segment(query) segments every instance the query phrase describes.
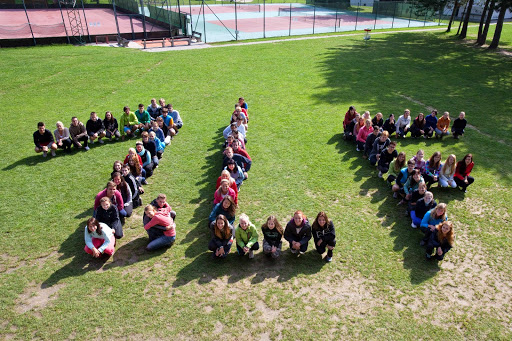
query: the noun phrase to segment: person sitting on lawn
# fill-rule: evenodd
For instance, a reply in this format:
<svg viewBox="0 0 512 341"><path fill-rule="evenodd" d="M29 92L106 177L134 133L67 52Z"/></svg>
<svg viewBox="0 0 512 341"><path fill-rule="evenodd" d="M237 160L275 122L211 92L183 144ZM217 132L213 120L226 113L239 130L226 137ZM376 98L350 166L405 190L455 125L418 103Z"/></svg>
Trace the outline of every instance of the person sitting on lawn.
<svg viewBox="0 0 512 341"><path fill-rule="evenodd" d="M426 191L423 197L416 201L416 204L413 210L411 210L410 215L412 220L411 227L416 228L420 225L422 220L426 213L437 206L437 204L433 197L433 193L429 191Z"/></svg>
<svg viewBox="0 0 512 341"><path fill-rule="evenodd" d="M225 216L229 223L233 225L236 217L236 212L237 206L232 196L226 195L222 201L214 206L209 216L209 226L215 220L218 215L222 215Z"/></svg>
<svg viewBox="0 0 512 341"><path fill-rule="evenodd" d="M419 113L418 115L413 122L410 129L412 138L417 138L425 135L426 130L425 132L426 121L423 113Z"/></svg>
<svg viewBox="0 0 512 341"><path fill-rule="evenodd" d="M407 206L408 215L410 215L410 212L414 210L416 206L418 200L424 197L427 190L427 188L425 182L421 182L415 190L413 191L411 196L408 202L408 208Z"/></svg>
<svg viewBox="0 0 512 341"><path fill-rule="evenodd" d="M235 160L236 164L242 169L244 176L244 180L248 178L248 172L250 169L252 162L250 159L240 154L235 154L232 148L231 147L227 147L224 152L223 162L222 169L223 169L227 166L227 162L230 158L231 159Z"/></svg>
<svg viewBox="0 0 512 341"><path fill-rule="evenodd" d="M365 125L365 121L364 117L359 117L359 120L355 123L353 131L354 141L355 139L357 143L357 136L361 128L363 128Z"/></svg>
<svg viewBox="0 0 512 341"><path fill-rule="evenodd" d="M242 170L236 163L233 159L229 159L227 162L227 166L223 169L229 171L230 175L235 181L237 185L238 189L239 192L241 187L245 178L244 179L244 174Z"/></svg>
<svg viewBox="0 0 512 341"><path fill-rule="evenodd" d="M124 236L123 229L120 217L119 212L116 206L111 204L110 198L105 196L100 199L100 205L97 207L95 217L99 222L108 225L112 229L114 237L118 240Z"/></svg>
<svg viewBox="0 0 512 341"><path fill-rule="evenodd" d="M392 183L396 180L402 169L406 166L405 161L406 163L406 153L404 152L400 152L396 158L389 164L386 181L387 181L389 186L392 187Z"/></svg>
<svg viewBox="0 0 512 341"><path fill-rule="evenodd" d="M88 136L87 131L83 123L79 121L77 117L72 117L71 124L69 128L69 131L71 139L73 143L76 148L80 148L85 147L83 148L87 151L89 150L88 143Z"/></svg>
<svg viewBox="0 0 512 341"><path fill-rule="evenodd" d="M248 105L245 101L244 97L239 97L238 102L237 104L242 108L246 110L248 110Z"/></svg>
<svg viewBox="0 0 512 341"><path fill-rule="evenodd" d="M43 153L43 157L47 157L48 150L51 150L51 155L54 156L56 155L55 152L58 148L57 144L54 143L54 138L50 130L46 129L44 122L38 122L38 130L33 133L33 139L35 146L35 153Z"/></svg>
<svg viewBox="0 0 512 341"><path fill-rule="evenodd" d="M84 248L85 252L97 258L105 254L110 256L114 254L115 248L115 241L112 235L112 231L109 226L103 223L98 222L95 218L90 218L87 222L84 235L86 244Z"/></svg>
<svg viewBox="0 0 512 341"><path fill-rule="evenodd" d="M87 121L86 128L89 138L90 143L93 144L97 138L98 142L102 144L105 142L101 139L106 136L104 125L101 119L97 116L96 112L91 112L90 115L90 119Z"/></svg>
<svg viewBox="0 0 512 341"><path fill-rule="evenodd" d="M167 210L169 214L175 221L176 217L176 212L175 212L167 201L167 197L165 194L161 193L150 203L156 208L154 209L159 210L157 211L163 210L167 212Z"/></svg>
<svg viewBox="0 0 512 341"><path fill-rule="evenodd" d="M233 189L235 196L233 197L235 204L238 204L238 188L235 181L231 176L228 170L222 170L221 175L218 177L216 185L216 190L220 187L222 179L223 180L227 180L229 183L229 188Z"/></svg>
<svg viewBox="0 0 512 341"><path fill-rule="evenodd" d="M390 144L391 140L388 138L389 134L387 131L383 131L380 136L379 138L375 139L369 157L370 165L375 166L379 160L381 152Z"/></svg>
<svg viewBox="0 0 512 341"><path fill-rule="evenodd" d="M450 154L442 166L439 175L439 185L444 188L448 187L449 186L453 188L457 187L456 181L455 183L454 177L456 170L456 157L454 154Z"/></svg>
<svg viewBox="0 0 512 341"><path fill-rule="evenodd" d="M360 118L360 114L356 112L355 115L354 119L351 120L346 126L343 137L346 141L354 141L356 137L356 135L354 135L354 131L356 123L358 123Z"/></svg>
<svg viewBox="0 0 512 341"><path fill-rule="evenodd" d="M373 147L373 144L380 134L380 130L378 126L374 124L372 133L367 136L364 146L363 156L362 157L366 159L369 155Z"/></svg>
<svg viewBox="0 0 512 341"><path fill-rule="evenodd" d="M141 185L136 178L131 172L130 166L128 165L123 165L122 168L122 174L124 179L129 186L132 193L133 208L136 208L142 205L142 201L140 197L141 194L143 194L143 189Z"/></svg>
<svg viewBox="0 0 512 341"><path fill-rule="evenodd" d="M404 185L415 169L415 167L414 169L415 163L413 159L409 159L407 162L407 167L402 169L398 175L396 179L396 183L392 186L393 196L393 198L398 198L398 193L403 193L403 187Z"/></svg>
<svg viewBox="0 0 512 341"><path fill-rule="evenodd" d="M436 138L440 138L442 139L444 135L449 135L450 133L449 129L451 120L450 121L449 112L445 111L442 117L438 120L436 129L435 130Z"/></svg>
<svg viewBox="0 0 512 341"><path fill-rule="evenodd" d="M170 214L170 207L161 208L158 211L153 205L149 204L144 208L143 224L149 238L149 242L145 249L148 251L153 251L165 247L170 247L175 242L176 236L176 226L174 220Z"/></svg>
<svg viewBox="0 0 512 341"><path fill-rule="evenodd" d="M57 129L54 131L55 141L56 141L57 147L62 149L67 153L71 152L71 148L72 142L70 138L70 134L68 128L64 127L63 123L61 121L57 121L56 126Z"/></svg>
<svg viewBox="0 0 512 341"><path fill-rule="evenodd" d="M169 112L167 107L163 107L165 108L162 108L162 115L158 117L161 118L162 118L163 121L168 130L168 135L171 136L171 140L176 133L176 132L173 127L174 125L174 121L172 117L172 116L169 115Z"/></svg>
<svg viewBox="0 0 512 341"><path fill-rule="evenodd" d="M144 149L148 151L150 153L154 168L157 168L159 164L159 159L157 155L157 146L154 140L150 140L149 138L149 134L147 131L143 131L141 135Z"/></svg>
<svg viewBox="0 0 512 341"><path fill-rule="evenodd" d="M396 126L394 114L390 114L389 118L387 119L386 120L383 125L382 128L383 131L387 131L390 138L396 131Z"/></svg>
<svg viewBox="0 0 512 341"><path fill-rule="evenodd" d="M391 163L394 159L398 157L398 153L395 148L396 148L396 143L395 141L391 141L387 148L382 151L380 155L377 167L379 172L378 175L379 178L382 178L384 173L387 173L389 169Z"/></svg>
<svg viewBox="0 0 512 341"><path fill-rule="evenodd" d="M154 166L150 152L145 149L142 141L137 141L136 143L136 147L137 155L141 157L142 162L142 166L146 172L146 173L145 177L148 178L152 176Z"/></svg>
<svg viewBox="0 0 512 341"><path fill-rule="evenodd" d="M421 183L424 183L424 180L419 170L418 169L414 169L412 173L408 178L403 187L401 193L401 194L406 196L404 198L400 203L400 204L407 203L410 201L413 193L418 188Z"/></svg>
<svg viewBox="0 0 512 341"><path fill-rule="evenodd" d="M333 250L336 244L335 235L335 230L333 222L329 220L325 212L321 211L318 214L315 220L312 225L312 233L315 247L318 253L322 256L327 248L327 253L324 261L331 262L333 255Z"/></svg>
<svg viewBox="0 0 512 341"><path fill-rule="evenodd" d="M168 114L172 117L173 121L173 125L172 127L176 135L178 133L179 129L181 129L183 126L183 121L178 111L173 108L172 104L167 104Z"/></svg>
<svg viewBox="0 0 512 341"><path fill-rule="evenodd" d="M356 151L364 151L365 147L366 138L373 132L373 128L371 125L371 120L366 118L365 123L365 124L359 131L356 138L357 148L356 146Z"/></svg>
<svg viewBox="0 0 512 341"><path fill-rule="evenodd" d="M459 117L456 119L454 121L451 129L454 139L458 139L459 137L464 135L464 131L467 124L467 120L465 118L465 112L460 112Z"/></svg>
<svg viewBox="0 0 512 341"><path fill-rule="evenodd" d="M113 138L119 139L121 135L118 129L118 124L117 120L113 116L110 111L106 111L105 116L103 122L105 129L105 134L106 138L112 139Z"/></svg>
<svg viewBox="0 0 512 341"><path fill-rule="evenodd" d="M425 137L430 139L433 135L437 126L438 119L437 118L437 110L433 109L430 115L426 116L425 121L426 121L425 126Z"/></svg>
<svg viewBox="0 0 512 341"><path fill-rule="evenodd" d="M430 234L428 239L426 242L426 258L431 260L432 256L433 250L435 259L439 260L443 260L446 253L453 247L454 241L453 223L450 221L445 221L438 224L435 228Z"/></svg>
<svg viewBox="0 0 512 341"><path fill-rule="evenodd" d="M147 110L150 115L152 121L155 121L156 119L160 114L160 106L156 103L156 99L154 98L151 99L151 103L152 104L148 105Z"/></svg>
<svg viewBox="0 0 512 341"><path fill-rule="evenodd" d="M151 130L150 128L149 132L154 132L157 138L166 145L168 145L170 142L170 137L169 135L169 140L167 144L166 138L167 138L162 129L160 128L157 120L155 120L151 122ZM163 119L161 119L162 125L163 123Z"/></svg>
<svg viewBox="0 0 512 341"><path fill-rule="evenodd" d="M149 134L149 141L151 141L155 143L156 147L156 155L158 159L161 159L165 150L166 145L165 144L164 142L157 137L154 131L150 131Z"/></svg>
<svg viewBox="0 0 512 341"><path fill-rule="evenodd" d="M417 169L419 170L421 175L425 174L426 172L426 162L424 159L424 152L421 148L420 150L418 150L416 154L413 158L413 159L415 162L415 169Z"/></svg>
<svg viewBox="0 0 512 341"><path fill-rule="evenodd" d="M348 127L352 121L356 118L356 114L358 114L355 107L351 105L345 115L343 122L343 126L345 134L346 136L349 131L351 134L352 130L348 130Z"/></svg>
<svg viewBox="0 0 512 341"><path fill-rule="evenodd" d="M432 154L432 155L428 161L426 162L425 173L423 176L427 184L427 189L428 189L435 183L439 181L439 174L441 170L442 165L441 162L441 154L438 150Z"/></svg>
<svg viewBox="0 0 512 341"><path fill-rule="evenodd" d="M473 158L472 154L466 154L463 160L462 160L457 163L454 178L457 186L460 187L463 192L466 192L468 186L474 182L474 178L469 175L471 172L474 166Z"/></svg>
<svg viewBox="0 0 512 341"><path fill-rule="evenodd" d="M121 128L120 133L123 141L125 138L125 136L132 137L139 132L140 124L135 114L131 112L129 107L125 106L123 109L123 113L119 121L119 124Z"/></svg>
<svg viewBox="0 0 512 341"><path fill-rule="evenodd" d="M139 104L138 106L138 110L134 112L140 124L140 129L146 131L150 129L151 116L150 116L149 112L144 109L144 105L143 104Z"/></svg>
<svg viewBox="0 0 512 341"><path fill-rule="evenodd" d="M131 189L120 172L115 172L112 177L112 180L116 185L117 190L120 192L123 199L123 207L126 214L122 217L130 217L132 213L133 209L133 198Z"/></svg>
<svg viewBox="0 0 512 341"><path fill-rule="evenodd" d="M169 129L165 124L163 118L159 116L156 120L158 127L159 128L161 129L164 135L164 142L167 146L168 145L171 143L172 137L170 133Z"/></svg>
<svg viewBox="0 0 512 341"><path fill-rule="evenodd" d="M383 116L381 112L378 112L372 120L372 126L378 126L380 131L381 127L382 128L384 123Z"/></svg>
<svg viewBox="0 0 512 341"><path fill-rule="evenodd" d="M230 252L234 237L234 230L232 225L228 221L224 215L219 214L211 225L210 227L211 233L211 239L208 246L209 250L214 251L213 258L225 258Z"/></svg>
<svg viewBox="0 0 512 341"><path fill-rule="evenodd" d="M411 123L410 113L410 109L405 109L404 114L400 116L396 123L396 132L397 138L405 138L405 137L409 131Z"/></svg>
<svg viewBox="0 0 512 341"><path fill-rule="evenodd" d="M263 251L266 255L271 257L275 259L279 257L281 253L282 243L282 239L284 232L282 227L277 220L275 216L272 215L268 217L266 222L261 227L263 235Z"/></svg>
<svg viewBox="0 0 512 341"><path fill-rule="evenodd" d="M254 259L254 251L259 249L258 237L258 233L254 225L250 221L248 216L244 213L242 213L239 218L239 224L235 231L235 235L237 251L240 256L247 254L249 259Z"/></svg>
<svg viewBox="0 0 512 341"><path fill-rule="evenodd" d="M420 230L425 234L424 242L428 240L431 232L434 231L436 225L444 221L448 220L447 211L447 205L444 203L439 203L436 207L431 209L427 211L422 219L420 226Z"/></svg>
<svg viewBox="0 0 512 341"><path fill-rule="evenodd" d="M114 181L109 181L106 186L106 188L98 193L95 199L94 206L94 211L95 211L93 216L96 217L96 209L100 206L100 202L101 198L105 197L109 198L112 204L116 205L119 212L120 216L126 216L126 212L124 209L124 204L121 193L117 190L117 186Z"/></svg>
<svg viewBox="0 0 512 341"><path fill-rule="evenodd" d="M293 217L287 224L285 229L284 238L289 242L289 246L292 253L301 255L306 252L308 247L308 243L312 236L311 227L307 218L302 211L299 210L294 213Z"/></svg>
<svg viewBox="0 0 512 341"><path fill-rule="evenodd" d="M234 198L236 197L237 193L236 191L231 188L230 189L230 184L229 180L225 179L221 180L220 185L214 193L214 206L222 201L224 197L228 195Z"/></svg>

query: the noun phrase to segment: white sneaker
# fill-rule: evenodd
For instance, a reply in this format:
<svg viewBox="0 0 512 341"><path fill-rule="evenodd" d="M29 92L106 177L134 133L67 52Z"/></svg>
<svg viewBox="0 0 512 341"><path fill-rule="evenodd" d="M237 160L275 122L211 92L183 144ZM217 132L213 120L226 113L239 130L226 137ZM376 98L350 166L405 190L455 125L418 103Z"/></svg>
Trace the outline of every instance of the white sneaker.
<svg viewBox="0 0 512 341"><path fill-rule="evenodd" d="M94 142L90 136L89 141L92 145Z"/></svg>
<svg viewBox="0 0 512 341"><path fill-rule="evenodd" d="M332 257L326 256L325 260L327 261L325 262L332 262Z"/></svg>
<svg viewBox="0 0 512 341"><path fill-rule="evenodd" d="M56 155L55 151L53 149L51 152L52 157L55 157Z"/></svg>
<svg viewBox="0 0 512 341"><path fill-rule="evenodd" d="M381 171L379 171L378 176L380 178L384 177L383 176Z"/></svg>
<svg viewBox="0 0 512 341"><path fill-rule="evenodd" d="M87 145L84 149L87 151L90 149L89 145L88 147Z"/></svg>
<svg viewBox="0 0 512 341"><path fill-rule="evenodd" d="M357 147L356 150L358 152L362 151Z"/></svg>
<svg viewBox="0 0 512 341"><path fill-rule="evenodd" d="M104 144L104 141L101 139L99 139L99 142L100 144Z"/></svg>
<svg viewBox="0 0 512 341"><path fill-rule="evenodd" d="M43 152L43 157L46 158L47 156L47 152Z"/></svg>
<svg viewBox="0 0 512 341"><path fill-rule="evenodd" d="M416 223L415 225L413 221L411 224L412 229L413 228L417 228L417 227Z"/></svg>
<svg viewBox="0 0 512 341"><path fill-rule="evenodd" d="M253 259L254 258L254 254L253 250L250 250L249 253L248 257L250 258L248 259Z"/></svg>

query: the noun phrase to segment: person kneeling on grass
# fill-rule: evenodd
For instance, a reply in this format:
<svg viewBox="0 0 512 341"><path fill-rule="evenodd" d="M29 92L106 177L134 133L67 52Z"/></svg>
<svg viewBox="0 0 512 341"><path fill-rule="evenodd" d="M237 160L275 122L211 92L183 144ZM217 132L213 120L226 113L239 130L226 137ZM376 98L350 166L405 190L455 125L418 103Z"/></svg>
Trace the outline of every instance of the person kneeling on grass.
<svg viewBox="0 0 512 341"><path fill-rule="evenodd" d="M398 153L395 149L396 147L396 143L397 142L393 141L388 145L388 147L381 152L380 155L377 167L379 172L378 175L379 178L382 178L384 173L388 173L390 165L393 160L398 157Z"/></svg>
<svg viewBox="0 0 512 341"><path fill-rule="evenodd" d="M121 135L123 142L127 134L129 138L133 136L139 132L139 128L141 125L138 120L135 114L131 112L129 107L125 106L123 109L123 113L119 121L120 131Z"/></svg>
<svg viewBox="0 0 512 341"><path fill-rule="evenodd" d="M325 251L327 247L327 254L324 261L332 262L333 250L336 244L335 235L335 229L332 221L328 219L328 218L325 212L321 211L318 214L312 226L312 231L314 242L317 251L321 256Z"/></svg>
<svg viewBox="0 0 512 341"><path fill-rule="evenodd" d="M312 236L311 231L311 227L307 218L302 211L298 210L294 214L293 218L287 223L284 235L284 237L289 243L290 249L293 254L297 254L301 255L305 253L308 247L308 243Z"/></svg>
<svg viewBox="0 0 512 341"><path fill-rule="evenodd" d="M209 250L213 251L213 258L225 258L229 254L233 242L234 234L234 230L232 225L230 225L225 216L221 214L216 217L214 222L210 225L211 235L211 239L208 246Z"/></svg>
<svg viewBox="0 0 512 341"><path fill-rule="evenodd" d="M466 154L463 160L462 160L457 163L454 178L457 186L464 192L466 192L468 186L474 182L474 178L469 175L471 172L474 166L473 158L472 154Z"/></svg>
<svg viewBox="0 0 512 341"><path fill-rule="evenodd" d="M467 120L465 118L465 112L460 112L459 117L456 119L454 121L451 129L454 139L458 139L459 137L464 135L464 130L467 124Z"/></svg>
<svg viewBox="0 0 512 341"><path fill-rule="evenodd" d="M110 256L114 253L115 241L112 235L112 231L109 226L103 223L98 222L95 218L90 218L87 222L84 233L85 241L85 252L92 255L93 257L97 258L105 254Z"/></svg>
<svg viewBox="0 0 512 341"><path fill-rule="evenodd" d="M38 130L33 133L33 138L35 146L35 152L38 153L42 152L44 157L46 157L49 150L51 150L52 157L56 155L55 152L58 148L57 144L54 143L54 138L52 134L49 130L45 128L45 124L42 122L38 122Z"/></svg>
<svg viewBox="0 0 512 341"><path fill-rule="evenodd" d="M250 221L248 216L244 213L241 213L239 220L239 224L235 231L235 235L237 251L240 256L247 254L250 259L254 258L254 251L259 250L258 235L257 231L255 227Z"/></svg>
<svg viewBox="0 0 512 341"><path fill-rule="evenodd" d="M87 121L86 128L89 138L90 143L92 144L94 143L97 138L99 142L99 143L103 144L105 142L101 139L106 136L104 125L101 119L97 116L96 112L91 112L90 115L90 119Z"/></svg>
<svg viewBox="0 0 512 341"><path fill-rule="evenodd" d="M438 260L442 260L447 252L453 247L454 239L453 223L450 221L445 221L435 226L435 230L431 231L427 241L426 242L426 258L431 260L432 256L432 252L434 251L434 257Z"/></svg>
<svg viewBox="0 0 512 341"><path fill-rule="evenodd" d="M263 241L263 252L268 256L270 256L274 259L278 258L281 255L282 239L284 232L281 226L277 220L275 216L271 215L267 219L266 223L262 225Z"/></svg>
<svg viewBox="0 0 512 341"><path fill-rule="evenodd" d="M144 210L145 214L143 218L144 228L147 232L150 241L146 247L146 251L153 251L160 248L171 246L175 241L176 235L174 219L170 215L171 210L169 206L157 210L152 204L147 204Z"/></svg>
<svg viewBox="0 0 512 341"><path fill-rule="evenodd" d="M424 197L417 200L414 209L411 210L410 215L412 220L411 227L416 229L420 225L422 220L426 213L437 206L437 204L433 197L433 193L429 191L426 191Z"/></svg>
<svg viewBox="0 0 512 341"><path fill-rule="evenodd" d="M119 212L116 206L111 204L111 200L107 197L103 197L100 201L100 206L96 209L96 213L95 217L99 222L107 225L111 228L115 238L120 240L124 235L122 225L120 218Z"/></svg>

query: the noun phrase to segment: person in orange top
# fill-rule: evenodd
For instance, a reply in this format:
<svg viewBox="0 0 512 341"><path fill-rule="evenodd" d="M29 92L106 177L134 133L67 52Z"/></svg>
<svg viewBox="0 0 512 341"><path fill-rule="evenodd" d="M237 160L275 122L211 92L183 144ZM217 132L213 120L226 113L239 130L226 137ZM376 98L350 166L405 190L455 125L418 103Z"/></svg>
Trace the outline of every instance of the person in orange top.
<svg viewBox="0 0 512 341"><path fill-rule="evenodd" d="M446 111L440 119L438 120L437 125L435 130L436 134L436 138L441 138L441 140L443 136L451 134L450 133L449 127L450 125L450 121L449 112Z"/></svg>

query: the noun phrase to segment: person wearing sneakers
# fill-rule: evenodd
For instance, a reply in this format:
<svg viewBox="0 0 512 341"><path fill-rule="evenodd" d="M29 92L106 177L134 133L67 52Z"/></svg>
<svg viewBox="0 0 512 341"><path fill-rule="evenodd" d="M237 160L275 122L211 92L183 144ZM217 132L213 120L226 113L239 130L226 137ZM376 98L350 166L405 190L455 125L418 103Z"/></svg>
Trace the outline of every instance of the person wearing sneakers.
<svg viewBox="0 0 512 341"><path fill-rule="evenodd" d="M382 178L384 173L387 173L389 169L390 165L390 164L394 159L398 157L398 153L395 149L396 147L396 143L395 141L391 141L387 148L382 151L380 155L377 167L379 172L378 175L379 178Z"/></svg>
<svg viewBox="0 0 512 341"><path fill-rule="evenodd" d="M333 250L336 244L335 235L335 229L332 221L328 219L328 218L325 212L321 211L318 214L312 226L312 231L314 242L317 252L321 255L323 255L327 247L327 254L324 261L332 262Z"/></svg>
<svg viewBox="0 0 512 341"><path fill-rule="evenodd" d="M103 144L105 142L101 139L106 136L104 125L101 119L97 116L96 112L91 112L90 115L90 119L87 121L86 128L89 138L90 143L93 144L96 139L98 139L99 143Z"/></svg>
<svg viewBox="0 0 512 341"><path fill-rule="evenodd" d="M50 130L46 129L44 122L38 122L38 130L33 133L33 138L35 146L35 153L43 153L43 157L47 157L48 150L51 150L51 155L54 156L56 155L55 152L58 148L57 144L54 142L54 138Z"/></svg>
<svg viewBox="0 0 512 341"><path fill-rule="evenodd" d="M442 117L438 120L437 125L435 129L435 134L436 138L443 138L443 136L451 134L450 133L449 127L451 121L449 116L449 112L445 111L447 112L444 112Z"/></svg>
<svg viewBox="0 0 512 341"><path fill-rule="evenodd" d="M125 106L123 109L123 113L119 121L120 131L122 140L124 140L126 135L130 137L138 133L141 125L136 117L135 113L131 112L129 107Z"/></svg>
<svg viewBox="0 0 512 341"><path fill-rule="evenodd" d="M240 256L247 254L250 259L254 259L254 251L259 249L258 237L258 233L254 225L250 221L248 216L244 213L241 213L239 220L239 224L235 231L235 235L237 251Z"/></svg>
<svg viewBox="0 0 512 341"><path fill-rule="evenodd" d="M83 123L79 121L77 117L72 117L71 124L69 128L70 137L71 137L73 143L76 148L80 148L85 147L83 148L87 151L89 150L88 143L88 138L87 131Z"/></svg>
<svg viewBox="0 0 512 341"><path fill-rule="evenodd" d="M293 217L287 224L285 230L284 237L289 243L290 249L293 254L303 254L307 251L308 243L312 236L311 227L307 218L302 211L299 210L294 213Z"/></svg>

